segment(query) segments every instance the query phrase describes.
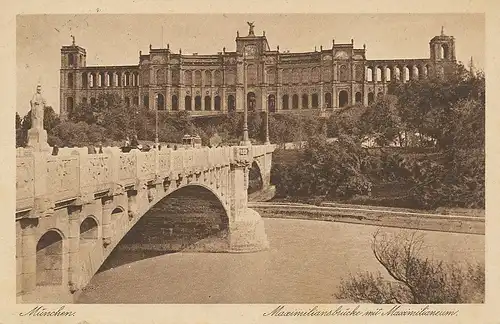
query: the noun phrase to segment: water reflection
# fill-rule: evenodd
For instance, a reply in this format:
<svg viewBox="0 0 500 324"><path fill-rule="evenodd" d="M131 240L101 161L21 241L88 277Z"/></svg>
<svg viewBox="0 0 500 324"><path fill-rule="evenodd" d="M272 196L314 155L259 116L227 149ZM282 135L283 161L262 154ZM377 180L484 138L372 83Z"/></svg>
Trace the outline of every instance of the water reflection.
<svg viewBox="0 0 500 324"><path fill-rule="evenodd" d="M80 297L78 302L83 303L336 303L334 295L342 277L360 271L384 271L374 258L370 248L370 239L377 228L372 226L314 221L274 219L265 219L266 228L271 248L267 251L255 253L232 254L226 253L199 253L181 252L157 256L127 264L96 274ZM434 232L425 232L423 252L427 256L445 261L484 262L484 236ZM112 258L134 258L134 252L123 251L112 256ZM391 233L398 230L393 228L387 228L383 230Z"/></svg>

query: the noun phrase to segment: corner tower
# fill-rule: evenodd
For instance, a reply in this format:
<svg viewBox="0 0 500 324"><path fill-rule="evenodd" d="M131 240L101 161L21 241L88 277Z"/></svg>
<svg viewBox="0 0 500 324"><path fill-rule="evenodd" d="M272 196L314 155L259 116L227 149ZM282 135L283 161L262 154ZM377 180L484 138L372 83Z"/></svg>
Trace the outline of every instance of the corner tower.
<svg viewBox="0 0 500 324"><path fill-rule="evenodd" d="M82 88L82 84L83 80L81 71L79 70L86 66L86 50L83 48L75 44L75 37L71 35L72 39L72 45L68 46L62 46L61 51L60 87L60 114L62 119L65 120L74 108L76 98L77 90Z"/></svg>
<svg viewBox="0 0 500 324"><path fill-rule="evenodd" d="M439 61L456 62L455 49L455 40L453 36L448 36L444 34L444 28L442 27L440 35L435 37L431 39L430 43L430 59L433 61Z"/></svg>

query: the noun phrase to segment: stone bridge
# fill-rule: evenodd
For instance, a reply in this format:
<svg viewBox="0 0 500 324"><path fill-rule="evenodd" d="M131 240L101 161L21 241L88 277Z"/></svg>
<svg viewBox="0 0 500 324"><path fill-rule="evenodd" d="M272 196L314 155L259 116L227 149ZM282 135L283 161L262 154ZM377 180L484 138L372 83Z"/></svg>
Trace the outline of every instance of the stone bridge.
<svg viewBox="0 0 500 324"><path fill-rule="evenodd" d="M247 207L248 198L249 168L256 164L261 173L263 190L273 191L270 181L271 161L275 145L174 149L168 148L146 152L135 150L125 154L115 147L104 148L102 154L88 154L87 148L62 148L55 157L44 151L17 149L16 204L16 230L17 292L18 302L64 302L60 297L45 297L49 290L71 298L87 284L116 246L146 212L167 196L185 187L199 187L209 191L222 205L226 215L226 234L227 252L250 252L266 249L268 244L262 219L258 213Z"/></svg>

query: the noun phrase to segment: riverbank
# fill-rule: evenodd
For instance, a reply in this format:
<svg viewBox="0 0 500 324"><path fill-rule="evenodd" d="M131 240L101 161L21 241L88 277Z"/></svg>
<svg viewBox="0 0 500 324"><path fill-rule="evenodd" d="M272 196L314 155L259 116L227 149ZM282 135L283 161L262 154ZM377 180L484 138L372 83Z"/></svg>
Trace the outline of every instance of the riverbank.
<svg viewBox="0 0 500 324"><path fill-rule="evenodd" d="M299 219L349 223L422 230L483 235L485 234L485 218L481 216L445 215L444 214L416 212L405 209L389 208L391 209L369 206L365 206L334 204L327 204L319 206L299 203L259 202L249 202L249 207L255 209L262 217L269 218Z"/></svg>

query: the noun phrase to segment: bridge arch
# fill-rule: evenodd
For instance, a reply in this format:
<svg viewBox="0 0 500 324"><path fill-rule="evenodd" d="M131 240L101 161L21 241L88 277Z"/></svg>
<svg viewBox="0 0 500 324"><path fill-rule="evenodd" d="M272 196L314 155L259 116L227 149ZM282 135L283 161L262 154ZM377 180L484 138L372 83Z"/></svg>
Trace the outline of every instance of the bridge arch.
<svg viewBox="0 0 500 324"><path fill-rule="evenodd" d="M65 239L64 234L59 230L55 228L51 228L42 235L37 242L36 249L36 286L57 286L63 284L63 267L64 261L63 259L66 253L66 248L64 243Z"/></svg>
<svg viewBox="0 0 500 324"><path fill-rule="evenodd" d="M263 184L263 176L262 169L258 160L254 160L251 165L250 169L249 170L249 179L248 190L247 188L248 194L249 194L262 190L264 185Z"/></svg>
<svg viewBox="0 0 500 324"><path fill-rule="evenodd" d="M223 241L217 240L218 244L223 244L222 249L227 249L228 244L226 240L228 234L230 221L228 210L221 196L211 186L195 183L191 183L181 186L158 200L133 226L123 237L115 248L112 254L120 254L124 251L142 251L146 252L142 258L147 258L149 254L157 255L175 252L205 243L204 239L215 236ZM113 257L102 264L106 268L111 264L122 263L122 257Z"/></svg>
<svg viewBox="0 0 500 324"><path fill-rule="evenodd" d="M97 219L92 215L88 216L81 222L80 227L80 245L89 243L93 243L98 240L99 234L99 223Z"/></svg>

